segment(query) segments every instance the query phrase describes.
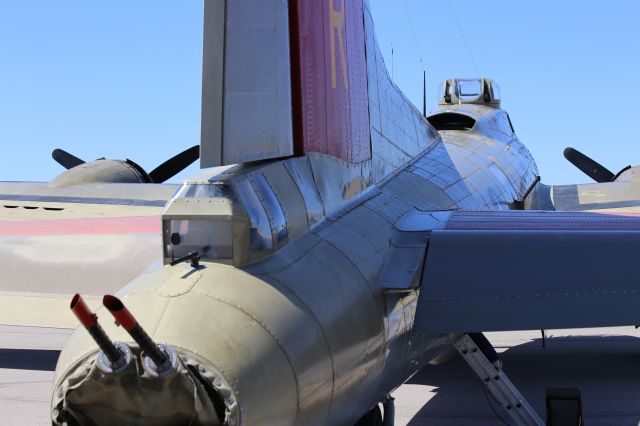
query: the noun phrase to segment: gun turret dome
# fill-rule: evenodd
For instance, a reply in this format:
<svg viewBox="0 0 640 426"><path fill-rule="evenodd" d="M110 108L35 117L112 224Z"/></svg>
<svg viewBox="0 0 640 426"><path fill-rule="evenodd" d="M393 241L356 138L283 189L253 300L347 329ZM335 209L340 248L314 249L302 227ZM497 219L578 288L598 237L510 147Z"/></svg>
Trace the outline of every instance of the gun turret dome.
<svg viewBox="0 0 640 426"><path fill-rule="evenodd" d="M455 104L477 104L490 106L496 108L500 108L500 91L498 85L493 80L486 78L467 79L454 78L446 80L439 85L439 106L445 106Z"/></svg>

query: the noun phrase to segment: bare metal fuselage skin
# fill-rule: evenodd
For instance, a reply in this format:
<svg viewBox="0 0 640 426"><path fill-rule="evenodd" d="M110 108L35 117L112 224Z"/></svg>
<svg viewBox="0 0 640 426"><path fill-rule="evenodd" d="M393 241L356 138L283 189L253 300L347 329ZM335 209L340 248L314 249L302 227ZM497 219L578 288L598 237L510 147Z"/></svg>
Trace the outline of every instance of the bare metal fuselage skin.
<svg viewBox="0 0 640 426"><path fill-rule="evenodd" d="M373 161L368 171L320 154L240 168L188 181L185 185L223 185L245 189L261 200L270 223L283 221L283 232L272 234L272 246L261 253L233 251L233 259L204 261L198 270L184 264L165 267L139 277L118 293L155 341L172 345L184 359L199 367L204 378L218 384L215 388L224 401L227 424L350 425L439 353L455 336L419 334L412 330L419 288L390 293L379 288L379 275L390 249L389 241L402 218L417 210L427 212L460 209L489 210L510 209L534 182L538 171L529 153L512 132L504 111L484 105L450 106L450 112L470 116L476 121L473 129L433 132L429 148L380 182L368 185L376 165ZM84 329L77 329L62 352L57 368L53 401L54 416L71 387L69 377L77 377L96 353L96 346ZM190 203L198 211L235 223L232 217L256 217L248 211L246 190L243 198L209 198L201 195L169 201L164 220L187 218L170 213ZM127 342L131 340L119 327L103 322L110 337ZM234 244L249 238L240 231L233 234ZM151 416L145 419L138 410L139 423L159 421ZM136 414L123 406L121 420ZM276 201L265 200L265 187ZM134 384L127 394L141 392ZM343 190L338 196L332 189L338 186Z"/></svg>
<svg viewBox="0 0 640 426"><path fill-rule="evenodd" d="M493 210L510 209L536 181L537 169L528 151L517 139L489 80L481 80L476 99L465 105L449 95L469 93L456 85L444 99L448 104L426 121L391 81L377 44L368 2L308 1L282 2L206 1L205 10L201 163L206 166L246 163L223 171L208 172L186 182L167 205L163 215L163 267L133 280L117 294L155 341L172 346L181 358L170 378L142 373L137 348L122 329L103 321L108 336L131 345L134 360L123 374L107 374L96 370L96 346L85 330L77 329L62 352L57 366L52 405L52 420L61 424L67 415L89 422L152 424L184 422L256 425L351 425L450 344L455 335L423 335L413 327L418 302L421 265L407 265L399 254L406 248L421 262L412 247L402 247L403 232L411 232L411 217L422 212L434 230L442 226L438 212L458 209ZM201 267L167 265L194 250L201 254Z"/></svg>
<svg viewBox="0 0 640 426"><path fill-rule="evenodd" d="M147 174L133 163L103 160L76 165L49 183L0 183L1 216L10 220L0 224L0 255L4 281L0 287L0 320L6 324L66 327L75 324L65 296L78 290L93 310L102 294L115 292L137 319L130 319L118 298L106 297L110 313L117 311L123 327L113 324L105 307L96 311L108 337L100 333L89 309L74 296L73 309L95 339L83 328L76 329L61 353L55 374L50 416L54 424L96 424L353 425L393 391L465 332L634 324L636 320L635 264L624 256L640 243L640 220L498 211L511 209L639 211L638 167L623 172L615 182L551 187L540 184L532 157L516 137L507 113L500 109L499 88L489 79L451 79L443 82L438 112L424 118L392 82L377 44L368 0L309 0L267 1L205 0L201 166L226 168L207 171L177 187L150 184L193 156L192 147ZM565 267L553 280L531 273L512 286L512 276L536 262ZM607 290L607 283L628 283L621 293ZM513 273L495 273L495 260L514 255L498 267ZM600 248L602 234L609 239L611 251ZM165 350L166 360L142 330ZM585 259L595 259L591 269L582 267ZM192 265L173 260L190 258Z"/></svg>

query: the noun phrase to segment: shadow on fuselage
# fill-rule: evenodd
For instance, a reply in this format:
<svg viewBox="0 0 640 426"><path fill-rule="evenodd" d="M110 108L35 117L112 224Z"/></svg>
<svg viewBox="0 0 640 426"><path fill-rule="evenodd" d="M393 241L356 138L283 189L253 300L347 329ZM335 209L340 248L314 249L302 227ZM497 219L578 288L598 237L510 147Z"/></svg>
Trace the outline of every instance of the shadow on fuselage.
<svg viewBox="0 0 640 426"><path fill-rule="evenodd" d="M576 387L581 389L586 423L590 425L638 425L640 420L640 337L617 336L576 336L547 338L545 350L540 339L535 339L527 343L512 347L501 354L504 371L542 418L546 415L544 395L547 387ZM407 383L414 386L408 391L423 399L419 393L430 392L435 393L406 424L413 426L437 424L442 425L504 425L493 413L488 403L481 383L464 361L459 360L449 364L427 367L417 374ZM509 422L508 414L492 399L493 406L501 417Z"/></svg>

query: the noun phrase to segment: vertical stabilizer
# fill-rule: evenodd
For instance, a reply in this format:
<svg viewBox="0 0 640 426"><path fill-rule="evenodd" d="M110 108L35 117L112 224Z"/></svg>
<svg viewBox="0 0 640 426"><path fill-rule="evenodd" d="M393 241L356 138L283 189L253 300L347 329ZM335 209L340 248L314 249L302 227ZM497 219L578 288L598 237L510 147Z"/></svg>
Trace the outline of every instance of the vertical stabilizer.
<svg viewBox="0 0 640 426"><path fill-rule="evenodd" d="M409 161L437 139L437 133L391 81L378 48L368 3L362 0L205 0L205 19L202 116L201 166L205 167L318 153L339 159L346 165L363 165L362 170L372 170L365 180L370 183L377 181Z"/></svg>
<svg viewBox="0 0 640 426"><path fill-rule="evenodd" d="M350 163L359 163L371 159L370 128L369 118L363 1L359 0L290 0L294 5L296 19L292 19L292 38L294 42L292 52L292 62L294 74L294 89L300 92L293 97L298 101L293 110L301 120L295 126L297 152L318 152L334 156Z"/></svg>

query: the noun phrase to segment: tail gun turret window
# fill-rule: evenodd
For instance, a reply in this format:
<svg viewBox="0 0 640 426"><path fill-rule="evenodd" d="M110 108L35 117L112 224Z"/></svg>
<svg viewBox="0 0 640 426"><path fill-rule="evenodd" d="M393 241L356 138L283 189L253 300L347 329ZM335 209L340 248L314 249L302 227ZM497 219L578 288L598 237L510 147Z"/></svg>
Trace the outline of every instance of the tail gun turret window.
<svg viewBox="0 0 640 426"><path fill-rule="evenodd" d="M265 179L260 175L254 175L251 180L244 178L231 181L217 182L185 183L170 201L163 215L164 260L166 264L195 252L201 259L239 265L260 259L272 253L278 247L287 242L287 231L283 211Z"/></svg>

